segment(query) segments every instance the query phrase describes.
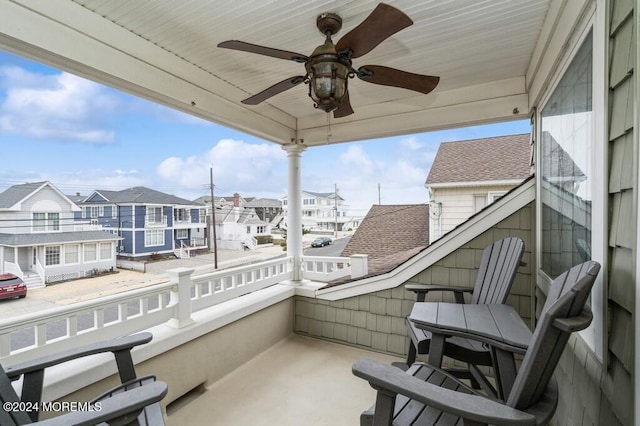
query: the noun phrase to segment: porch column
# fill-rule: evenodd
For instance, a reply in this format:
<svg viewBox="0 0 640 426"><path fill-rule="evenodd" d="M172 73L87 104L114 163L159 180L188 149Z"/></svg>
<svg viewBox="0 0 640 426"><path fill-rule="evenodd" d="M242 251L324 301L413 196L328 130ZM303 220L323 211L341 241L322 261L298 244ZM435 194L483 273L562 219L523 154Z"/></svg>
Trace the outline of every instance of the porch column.
<svg viewBox="0 0 640 426"><path fill-rule="evenodd" d="M301 184L301 174L300 167L301 153L307 148L300 143L294 143L282 147L287 152L288 160L288 189L287 236L287 257L291 258L293 262L293 272L292 281L299 281L302 279L301 274L302 242L302 215Z"/></svg>

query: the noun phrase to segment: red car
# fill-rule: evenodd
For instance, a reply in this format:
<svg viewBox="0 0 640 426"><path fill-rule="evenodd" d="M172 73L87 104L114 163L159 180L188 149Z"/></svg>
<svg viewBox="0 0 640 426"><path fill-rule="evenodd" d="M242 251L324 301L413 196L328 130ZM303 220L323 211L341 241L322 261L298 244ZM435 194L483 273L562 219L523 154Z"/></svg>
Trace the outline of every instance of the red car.
<svg viewBox="0 0 640 426"><path fill-rule="evenodd" d="M27 295L27 287L25 283L20 278L13 274L8 273L0 275L0 299L12 298L16 297L23 298Z"/></svg>

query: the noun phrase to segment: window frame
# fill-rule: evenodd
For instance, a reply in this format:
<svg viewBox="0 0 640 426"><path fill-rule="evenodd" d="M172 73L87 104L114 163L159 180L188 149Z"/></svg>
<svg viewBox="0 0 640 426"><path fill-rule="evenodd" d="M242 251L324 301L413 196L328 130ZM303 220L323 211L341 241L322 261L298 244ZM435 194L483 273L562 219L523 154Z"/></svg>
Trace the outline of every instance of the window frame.
<svg viewBox="0 0 640 426"><path fill-rule="evenodd" d="M542 269L542 191L540 181L541 177L542 155L542 112L568 69L580 48L591 32L592 40L592 112L593 116L592 129L591 187L592 195L591 224L608 224L607 206L608 178L606 171L608 163L607 140L607 92L608 88L606 66L607 62L606 11L600 1L597 6L578 27L568 49L564 53L560 65L553 73L550 83L536 108L535 139L537 146L535 150L536 166L536 266L537 287L546 295L552 280ZM579 334L599 359L604 362L604 335L606 315L605 287L607 264L606 259L608 239L606 225L591 226L591 259L599 262L602 266L591 293L591 307L593 314L593 323Z"/></svg>
<svg viewBox="0 0 640 426"><path fill-rule="evenodd" d="M57 266L61 265L62 255L61 245L53 245L51 246L46 246L44 256L45 254L45 266ZM57 263L50 263L50 260L57 260ZM50 254L50 250L58 251Z"/></svg>

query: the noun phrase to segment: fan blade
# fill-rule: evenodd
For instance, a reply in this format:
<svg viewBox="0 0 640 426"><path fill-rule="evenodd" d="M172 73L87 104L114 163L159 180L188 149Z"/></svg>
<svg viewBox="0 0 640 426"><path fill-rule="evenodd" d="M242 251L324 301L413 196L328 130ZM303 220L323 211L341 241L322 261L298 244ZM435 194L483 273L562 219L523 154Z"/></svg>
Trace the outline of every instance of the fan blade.
<svg viewBox="0 0 640 426"><path fill-rule="evenodd" d="M306 76L296 76L294 77L290 77L266 89L261 92L242 101L243 104L252 105L256 105L271 97L287 90L303 82Z"/></svg>
<svg viewBox="0 0 640 426"><path fill-rule="evenodd" d="M391 86L408 89L426 94L431 92L438 84L441 77L416 74L388 67L372 65L367 65L358 69L357 75L361 80L372 83L382 85Z"/></svg>
<svg viewBox="0 0 640 426"><path fill-rule="evenodd" d="M334 118L341 118L350 115L354 113L350 103L349 92L347 91L341 100L336 110L333 110Z"/></svg>
<svg viewBox="0 0 640 426"><path fill-rule="evenodd" d="M364 21L340 39L336 46L336 51L341 52L351 50L351 58L355 58L363 56L389 37L399 31L413 24L413 21L405 14L399 10L381 2Z"/></svg>
<svg viewBox="0 0 640 426"><path fill-rule="evenodd" d="M235 40L232 40L219 43L217 47L243 51L251 53L259 54L280 59L290 60L302 63L306 62L309 58L305 55L293 52L277 49L262 46L244 42Z"/></svg>

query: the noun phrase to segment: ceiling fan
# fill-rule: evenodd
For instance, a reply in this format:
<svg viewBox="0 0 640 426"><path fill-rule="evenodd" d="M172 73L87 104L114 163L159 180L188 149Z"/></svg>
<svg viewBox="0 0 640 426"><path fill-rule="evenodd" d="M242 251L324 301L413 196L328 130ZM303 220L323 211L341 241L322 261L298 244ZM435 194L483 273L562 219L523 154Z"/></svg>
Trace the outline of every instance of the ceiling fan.
<svg viewBox="0 0 640 426"><path fill-rule="evenodd" d="M335 118L344 117L354 113L350 103L348 89L348 79L356 77L365 82L408 89L426 94L432 91L439 82L439 77L417 74L377 65L366 65L357 69L352 66L352 59L358 58L366 54L393 34L413 24L412 20L401 11L381 2L363 22L345 35L335 45L330 37L342 28L342 19L335 13L326 13L318 16L316 23L320 32L326 36L325 43L317 47L310 56L234 40L222 42L218 47L248 52L301 63L305 66L306 74L290 77L242 101L246 105L256 105L303 82L309 85L309 96L314 100L314 106L328 113L333 111Z"/></svg>

